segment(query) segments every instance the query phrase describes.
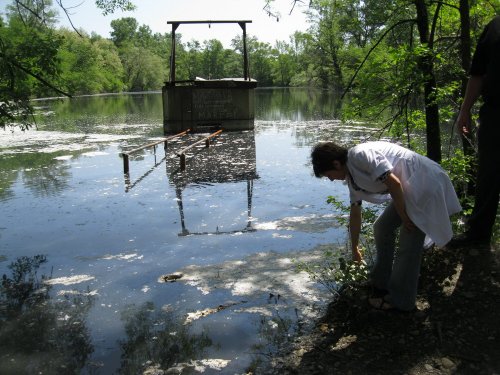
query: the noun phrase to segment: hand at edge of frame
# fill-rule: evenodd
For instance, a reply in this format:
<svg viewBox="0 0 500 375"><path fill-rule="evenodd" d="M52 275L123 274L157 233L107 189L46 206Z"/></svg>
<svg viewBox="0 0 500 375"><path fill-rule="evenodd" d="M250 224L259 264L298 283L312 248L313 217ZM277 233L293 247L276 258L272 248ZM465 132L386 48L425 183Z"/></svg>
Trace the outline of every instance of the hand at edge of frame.
<svg viewBox="0 0 500 375"><path fill-rule="evenodd" d="M364 260L363 259L362 255L358 247L354 248L356 249L352 249L353 262L354 261L358 263L360 263Z"/></svg>

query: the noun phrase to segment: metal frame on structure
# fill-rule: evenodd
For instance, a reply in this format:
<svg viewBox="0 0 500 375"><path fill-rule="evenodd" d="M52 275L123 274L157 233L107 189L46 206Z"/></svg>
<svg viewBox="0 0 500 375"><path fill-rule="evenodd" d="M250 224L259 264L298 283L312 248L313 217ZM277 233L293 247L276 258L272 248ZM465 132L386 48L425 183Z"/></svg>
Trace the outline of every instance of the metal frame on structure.
<svg viewBox="0 0 500 375"><path fill-rule="evenodd" d="M237 23L242 28L243 32L243 48L244 70L244 80L250 80L249 73L248 55L247 51L246 36L246 24L253 22L250 20L205 20L203 21L168 21L167 24L172 24L172 34L171 32L172 43L170 63L170 83L176 82L175 56L176 54L176 37L175 33L180 24L186 24L219 24L226 23L224 24Z"/></svg>

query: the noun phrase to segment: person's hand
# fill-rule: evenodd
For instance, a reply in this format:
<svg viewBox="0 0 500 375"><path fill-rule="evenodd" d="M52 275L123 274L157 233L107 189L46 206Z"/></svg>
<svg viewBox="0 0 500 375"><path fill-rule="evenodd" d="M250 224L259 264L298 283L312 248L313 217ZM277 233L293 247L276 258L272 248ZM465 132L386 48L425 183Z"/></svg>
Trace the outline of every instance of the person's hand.
<svg viewBox="0 0 500 375"><path fill-rule="evenodd" d="M471 127L471 115L469 111L464 110L460 110L459 114L455 123L455 129L459 135L467 135L470 133Z"/></svg>
<svg viewBox="0 0 500 375"><path fill-rule="evenodd" d="M413 231L416 227L415 225L407 215L403 220L403 227L407 230L409 231Z"/></svg>
<svg viewBox="0 0 500 375"><path fill-rule="evenodd" d="M363 259L362 256L362 255L358 247L354 248L352 250L353 261L358 262L356 263L361 263Z"/></svg>
<svg viewBox="0 0 500 375"><path fill-rule="evenodd" d="M407 213L405 209L404 212L400 214L400 217L402 221L402 225L406 230L411 231L415 229L416 227L415 225L410 218Z"/></svg>
<svg viewBox="0 0 500 375"><path fill-rule="evenodd" d="M413 231L416 227L414 223L410 220L406 221L403 224L406 230L411 231Z"/></svg>

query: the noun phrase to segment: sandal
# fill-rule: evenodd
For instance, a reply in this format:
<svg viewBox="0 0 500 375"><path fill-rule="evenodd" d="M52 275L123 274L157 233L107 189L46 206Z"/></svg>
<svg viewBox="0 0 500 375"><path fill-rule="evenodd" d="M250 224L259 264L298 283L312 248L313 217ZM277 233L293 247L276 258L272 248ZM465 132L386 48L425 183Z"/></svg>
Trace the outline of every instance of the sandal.
<svg viewBox="0 0 500 375"><path fill-rule="evenodd" d="M390 312L400 313L404 314L413 312L417 310L416 307L410 310L402 310L395 307L388 301L387 301L385 297L374 297L368 299L369 304L374 308L381 311Z"/></svg>
<svg viewBox="0 0 500 375"><path fill-rule="evenodd" d="M374 308L378 310L387 311L399 311L398 309L394 307L383 297L374 297L368 299L369 304Z"/></svg>

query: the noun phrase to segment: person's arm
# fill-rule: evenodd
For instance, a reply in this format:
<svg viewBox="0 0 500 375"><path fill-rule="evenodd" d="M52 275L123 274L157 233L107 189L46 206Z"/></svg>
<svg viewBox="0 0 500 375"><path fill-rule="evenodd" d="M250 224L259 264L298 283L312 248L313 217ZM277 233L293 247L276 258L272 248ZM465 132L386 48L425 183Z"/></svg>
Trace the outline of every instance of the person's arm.
<svg viewBox="0 0 500 375"><path fill-rule="evenodd" d="M390 194L394 203L396 210L402 221L404 226L407 230L411 230L416 227L407 214L405 206L403 191L401 183L398 177L390 172L384 182L388 188Z"/></svg>
<svg viewBox="0 0 500 375"><path fill-rule="evenodd" d="M362 257L358 247L359 245L359 238L361 229L362 215L361 205L357 204L352 204L350 209L349 228L351 243L353 260L357 262L362 262Z"/></svg>
<svg viewBox="0 0 500 375"><path fill-rule="evenodd" d="M455 127L459 134L467 135L470 131L471 121L471 111L474 104L477 100L481 93L483 81L483 76L479 75L472 75L469 79L467 84L466 91L455 125Z"/></svg>

